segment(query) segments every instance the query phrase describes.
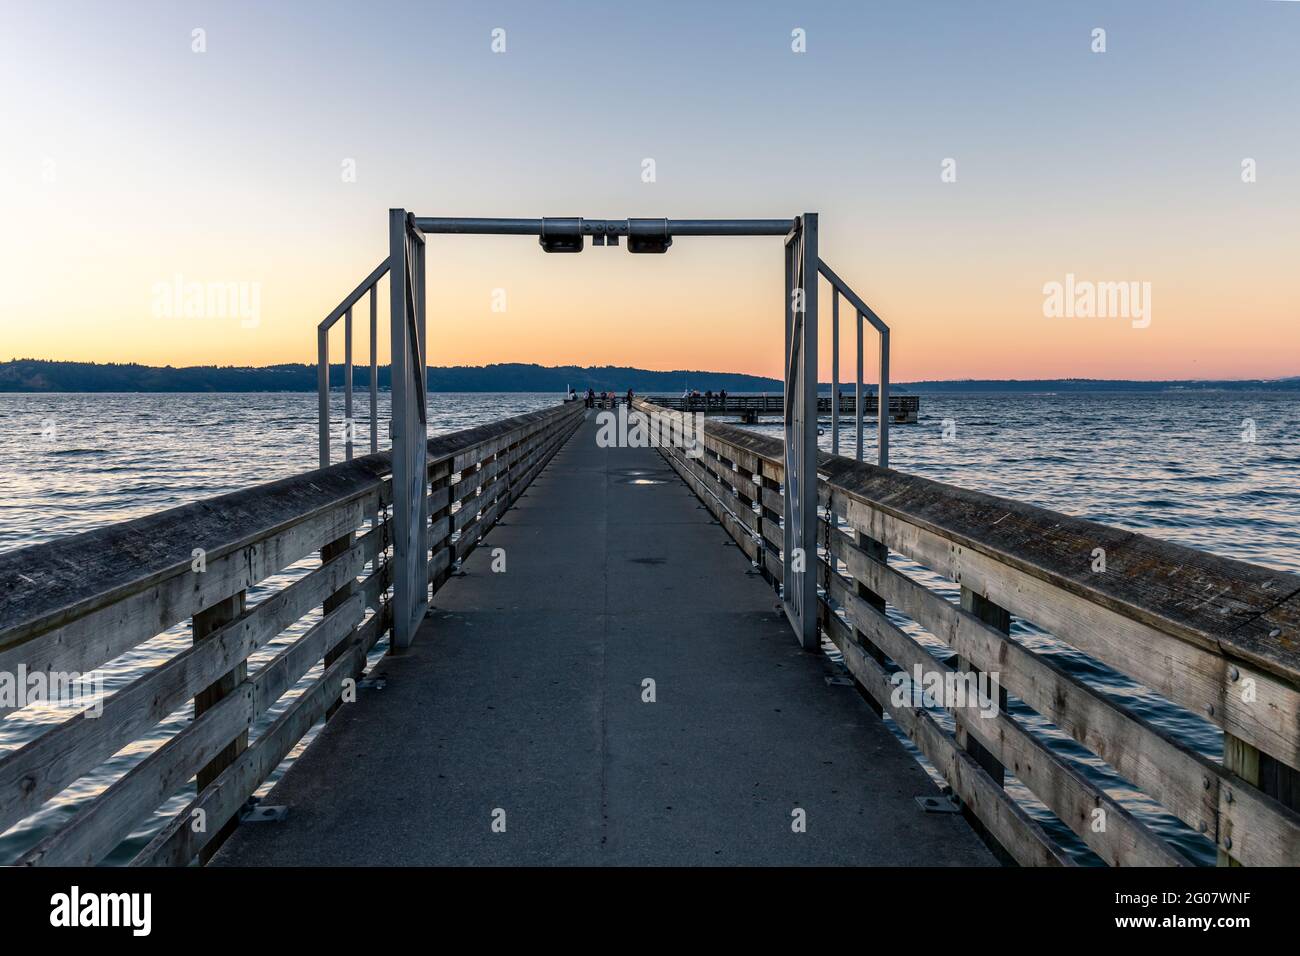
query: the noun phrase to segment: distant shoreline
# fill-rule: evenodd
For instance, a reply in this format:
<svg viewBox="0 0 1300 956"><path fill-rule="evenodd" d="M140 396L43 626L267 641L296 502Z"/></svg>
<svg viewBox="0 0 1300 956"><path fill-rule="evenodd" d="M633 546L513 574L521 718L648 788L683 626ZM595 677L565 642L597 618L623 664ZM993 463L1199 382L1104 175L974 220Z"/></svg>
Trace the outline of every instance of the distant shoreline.
<svg viewBox="0 0 1300 956"><path fill-rule="evenodd" d="M316 392L317 374L315 365L293 364L258 367L154 367L135 364L103 364L22 359L0 363L0 393L197 393ZM616 366L577 367L513 363L429 368L429 391L437 393L562 393L567 389L625 392L629 387L640 394L680 394L684 388L742 393L780 392L781 380L744 374L699 370L658 371ZM971 379L891 383L894 391L922 394L999 392L1004 393L1138 392L1149 393L1232 391L1300 392L1300 376L1269 380ZM369 389L369 366L354 367L354 388L361 391ZM345 382L343 365L330 366L330 388L341 389ZM381 366L377 377L380 390L389 390L388 366ZM843 391L852 391L852 381L840 384ZM875 382L867 382L868 390L874 392ZM822 391L829 391L830 383L822 383Z"/></svg>

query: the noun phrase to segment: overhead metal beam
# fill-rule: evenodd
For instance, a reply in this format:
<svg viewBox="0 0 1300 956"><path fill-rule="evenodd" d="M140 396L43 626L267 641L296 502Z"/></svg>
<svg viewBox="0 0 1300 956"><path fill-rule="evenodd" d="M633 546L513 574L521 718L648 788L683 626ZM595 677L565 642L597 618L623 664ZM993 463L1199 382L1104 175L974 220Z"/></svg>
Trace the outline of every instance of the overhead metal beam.
<svg viewBox="0 0 1300 956"><path fill-rule="evenodd" d="M678 219L660 220L666 222L669 237L684 237L786 236L793 229L794 219ZM414 226L425 234L504 235L541 236L547 219L477 218L425 218L415 217ZM604 233L628 236L630 224L641 220L617 219L578 219L581 230L587 234Z"/></svg>

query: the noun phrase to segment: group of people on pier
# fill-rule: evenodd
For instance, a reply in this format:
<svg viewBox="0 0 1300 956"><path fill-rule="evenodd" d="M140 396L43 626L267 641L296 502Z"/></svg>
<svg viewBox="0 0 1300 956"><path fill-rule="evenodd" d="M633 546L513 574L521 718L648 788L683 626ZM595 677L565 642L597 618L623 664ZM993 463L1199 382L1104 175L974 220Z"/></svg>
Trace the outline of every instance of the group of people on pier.
<svg viewBox="0 0 1300 956"><path fill-rule="evenodd" d="M725 409L728 393L724 388L716 394L710 389L702 393L697 389L692 390L688 388L683 391L682 397L686 403L686 407L693 409L698 407L713 408L716 404L719 409Z"/></svg>
<svg viewBox="0 0 1300 956"><path fill-rule="evenodd" d="M615 392L607 390L597 392L589 387L586 391L584 401L587 409L596 408L612 409L619 404L619 396ZM634 396L634 390L629 387L623 400L630 409ZM578 393L570 386L566 395L566 401L574 401L578 400Z"/></svg>
<svg viewBox="0 0 1300 956"><path fill-rule="evenodd" d="M728 397L728 393L725 389L719 390L716 394L710 389L703 392L688 387L683 391L682 396L686 408L691 409L701 408L708 409L717 408L725 411ZM586 408L615 408L620 402L620 397L616 392L608 390L597 391L589 387L583 397ZM578 401L579 393L570 385L566 391L566 401ZM622 400L630 407L634 398L634 390L629 388Z"/></svg>

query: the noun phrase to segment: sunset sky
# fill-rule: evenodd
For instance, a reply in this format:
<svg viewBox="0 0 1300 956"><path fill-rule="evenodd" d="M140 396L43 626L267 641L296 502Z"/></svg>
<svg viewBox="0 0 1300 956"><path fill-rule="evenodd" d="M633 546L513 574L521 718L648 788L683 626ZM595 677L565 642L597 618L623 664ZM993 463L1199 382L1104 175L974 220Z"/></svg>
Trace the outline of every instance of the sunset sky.
<svg viewBox="0 0 1300 956"><path fill-rule="evenodd" d="M78 3L5 0L0 38L0 356L185 365L314 362L315 325L386 253L386 209L400 205L422 216L781 217L820 212L822 255L894 328L894 379L1091 377L1110 378L1246 378L1300 375L1300 3L1247 0L1210 2L582 3ZM680 239L662 258L593 247L578 256L545 256L533 238L431 238L429 264L430 364L609 364L781 374L781 240ZM1127 318L1045 318L1043 287L1070 274L1078 281L1151 283L1150 326L1136 329ZM244 283L261 301L255 328L234 315L156 316L157 295L179 278L184 283ZM791 50L793 29L806 30L806 53ZM505 29L506 52L492 52L492 30ZM946 158L956 159L956 182L940 180ZM492 311L494 289L506 290L506 312ZM1105 29L1105 53L1092 52L1095 28ZM655 182L641 181L645 158L655 160ZM829 343L829 296L823 297L822 328ZM1243 182L1243 160L1253 160L1256 182Z"/></svg>

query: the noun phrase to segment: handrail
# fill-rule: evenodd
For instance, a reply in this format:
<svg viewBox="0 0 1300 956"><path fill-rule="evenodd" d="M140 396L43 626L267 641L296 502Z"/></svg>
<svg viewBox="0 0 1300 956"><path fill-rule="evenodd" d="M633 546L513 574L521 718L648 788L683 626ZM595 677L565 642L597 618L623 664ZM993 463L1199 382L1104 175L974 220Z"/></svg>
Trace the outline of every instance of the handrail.
<svg viewBox="0 0 1300 956"><path fill-rule="evenodd" d="M0 834L9 829L193 700L194 719L69 816L23 855L21 863L83 865L97 863L189 780L197 778L198 795L156 838L136 862L184 863L211 855L247 800L311 726L338 706L347 682L361 676L370 650L391 630L391 455L376 454L39 545L0 554L0 672L88 673L191 618L193 642L101 701L98 716L78 713L0 757ZM431 526L427 581L436 591L582 421L576 402L429 439L426 482ZM247 590L319 550L321 564L247 608ZM249 729L322 660L325 671L250 742ZM315 609L322 616L254 671L248 660ZM207 825L192 827L200 812Z"/></svg>
<svg viewBox="0 0 1300 956"><path fill-rule="evenodd" d="M824 261L819 259L818 267L820 274L828 280L835 289L845 296L858 312L864 316L878 332L889 333L889 327Z"/></svg>
<svg viewBox="0 0 1300 956"><path fill-rule="evenodd" d="M327 317L318 324L318 445L320 467L327 467L330 463L329 354L328 332L342 316L345 321L345 348L344 381L345 395L344 430L345 460L352 460L355 429L353 421L353 361L352 308L368 291L369 295L369 358L370 454L378 453L377 284L390 270L390 258L386 257Z"/></svg>
<svg viewBox="0 0 1300 956"><path fill-rule="evenodd" d="M892 408L892 399L890 392L890 328L848 285L825 261L818 258L818 272L830 282L834 294L832 301L833 338L832 355L832 395L839 396L839 296L843 294L856 311L855 456L858 461L864 461L863 421L865 410L863 395L863 318L867 319L879 335L878 363L878 399L880 407ZM877 463L884 468L889 465L889 415L883 414L878 417L878 450ZM832 402L832 448L835 454L839 454L839 405Z"/></svg>
<svg viewBox="0 0 1300 956"><path fill-rule="evenodd" d="M934 673L999 673L1001 686L1219 848L1221 862L1293 866L1300 858L1300 818L1293 793L1300 765L1300 576L1222 557L1038 507L823 453L819 459L821 627L857 681L908 733L994 839L1023 863L1069 862L1059 847L1000 786L1006 766L1107 864L1186 863L1185 858L1001 708L988 721L949 707L959 733L944 730L924 709L896 703L889 661L906 672L917 664ZM660 450L751 558L776 583L781 577L782 442L712 420L704 424L703 455L693 458L672 447ZM1009 636L1012 615L1031 621L1066 643L1224 729L1225 764L1215 764L1117 700L1104 696ZM890 549L961 587L960 607L890 564ZM947 645L955 657L945 663L884 615L886 605ZM638 402L646 413L680 414Z"/></svg>
<svg viewBox="0 0 1300 956"><path fill-rule="evenodd" d="M318 324L318 329L327 329L333 326L362 296L373 288L383 276L387 274L389 267L389 258L385 257L373 271L350 293L341 302L327 317Z"/></svg>

